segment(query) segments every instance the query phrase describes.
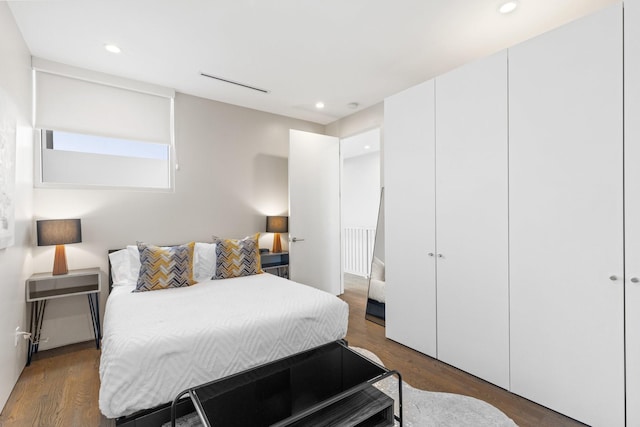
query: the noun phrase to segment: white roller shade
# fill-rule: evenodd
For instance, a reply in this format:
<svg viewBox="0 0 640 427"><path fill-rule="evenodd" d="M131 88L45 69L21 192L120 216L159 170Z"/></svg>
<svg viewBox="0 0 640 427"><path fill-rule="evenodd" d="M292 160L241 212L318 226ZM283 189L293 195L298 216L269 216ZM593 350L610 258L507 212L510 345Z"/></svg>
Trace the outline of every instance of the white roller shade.
<svg viewBox="0 0 640 427"><path fill-rule="evenodd" d="M171 114L173 91L146 84L38 59L32 58L36 70L35 103L35 124L37 128L69 131L80 133L171 144L172 140L172 119Z"/></svg>

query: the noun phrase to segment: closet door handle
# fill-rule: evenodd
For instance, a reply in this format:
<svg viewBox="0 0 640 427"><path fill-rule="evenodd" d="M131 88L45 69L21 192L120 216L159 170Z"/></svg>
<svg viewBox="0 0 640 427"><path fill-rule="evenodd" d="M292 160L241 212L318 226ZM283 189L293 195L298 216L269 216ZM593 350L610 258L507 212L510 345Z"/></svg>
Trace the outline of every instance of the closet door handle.
<svg viewBox="0 0 640 427"><path fill-rule="evenodd" d="M433 257L434 255L434 253L433 252L429 252L428 255L429 257Z"/></svg>
<svg viewBox="0 0 640 427"><path fill-rule="evenodd" d="M443 254L442 253L438 253L437 256L439 258L444 258Z"/></svg>
<svg viewBox="0 0 640 427"><path fill-rule="evenodd" d="M633 283L639 283L640 281L640 279L636 278L638 277L633 277L629 280Z"/></svg>
<svg viewBox="0 0 640 427"><path fill-rule="evenodd" d="M608 278L612 281L614 281L618 280L618 277L614 275L612 275Z"/></svg>

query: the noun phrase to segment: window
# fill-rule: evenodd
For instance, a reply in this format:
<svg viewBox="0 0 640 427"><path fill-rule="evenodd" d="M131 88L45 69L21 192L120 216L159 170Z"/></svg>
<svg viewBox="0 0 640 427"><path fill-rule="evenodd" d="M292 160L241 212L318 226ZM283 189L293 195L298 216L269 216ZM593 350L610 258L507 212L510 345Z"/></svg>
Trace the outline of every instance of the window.
<svg viewBox="0 0 640 427"><path fill-rule="evenodd" d="M144 142L50 130L41 130L41 175L43 183L70 185L68 184L95 186L165 189L170 188L170 148L168 144Z"/></svg>
<svg viewBox="0 0 640 427"><path fill-rule="evenodd" d="M40 129L39 186L48 187L66 186L81 187L88 186L144 188L168 190L172 188L174 164L173 111L174 91L166 88L81 69L32 57L34 72L34 121L36 128Z"/></svg>

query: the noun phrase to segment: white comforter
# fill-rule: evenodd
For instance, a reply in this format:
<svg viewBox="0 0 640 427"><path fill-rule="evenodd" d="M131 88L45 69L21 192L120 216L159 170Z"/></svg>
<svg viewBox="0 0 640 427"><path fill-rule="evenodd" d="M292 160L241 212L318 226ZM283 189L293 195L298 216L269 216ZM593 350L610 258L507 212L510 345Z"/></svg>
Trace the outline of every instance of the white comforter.
<svg viewBox="0 0 640 427"><path fill-rule="evenodd" d="M107 301L104 322L100 368L100 385L99 406L105 417L115 418L172 401L178 393L188 388L345 337L347 331L348 305L334 296L322 291L268 274L240 278L202 282L190 287L138 293L130 293L134 286L119 286L114 288Z"/></svg>
<svg viewBox="0 0 640 427"><path fill-rule="evenodd" d="M369 284L368 298L372 299L381 303L385 303L386 301L385 281L378 280L371 278Z"/></svg>

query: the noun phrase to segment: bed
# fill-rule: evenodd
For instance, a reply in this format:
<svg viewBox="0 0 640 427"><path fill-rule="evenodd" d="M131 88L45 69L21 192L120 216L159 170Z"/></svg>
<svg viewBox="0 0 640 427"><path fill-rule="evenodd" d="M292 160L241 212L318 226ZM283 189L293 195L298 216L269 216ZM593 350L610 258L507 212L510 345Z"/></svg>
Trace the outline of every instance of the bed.
<svg viewBox="0 0 640 427"><path fill-rule="evenodd" d="M132 292L137 286L131 283L116 283L107 301L105 310L100 367L100 387L99 404L101 412L108 418L120 418L171 402L178 393L188 388L324 344L344 338L347 332L348 306L344 301L323 291L266 273L212 281L201 277L196 285L148 292ZM111 273L118 276L112 265ZM199 258L200 266L206 260Z"/></svg>

